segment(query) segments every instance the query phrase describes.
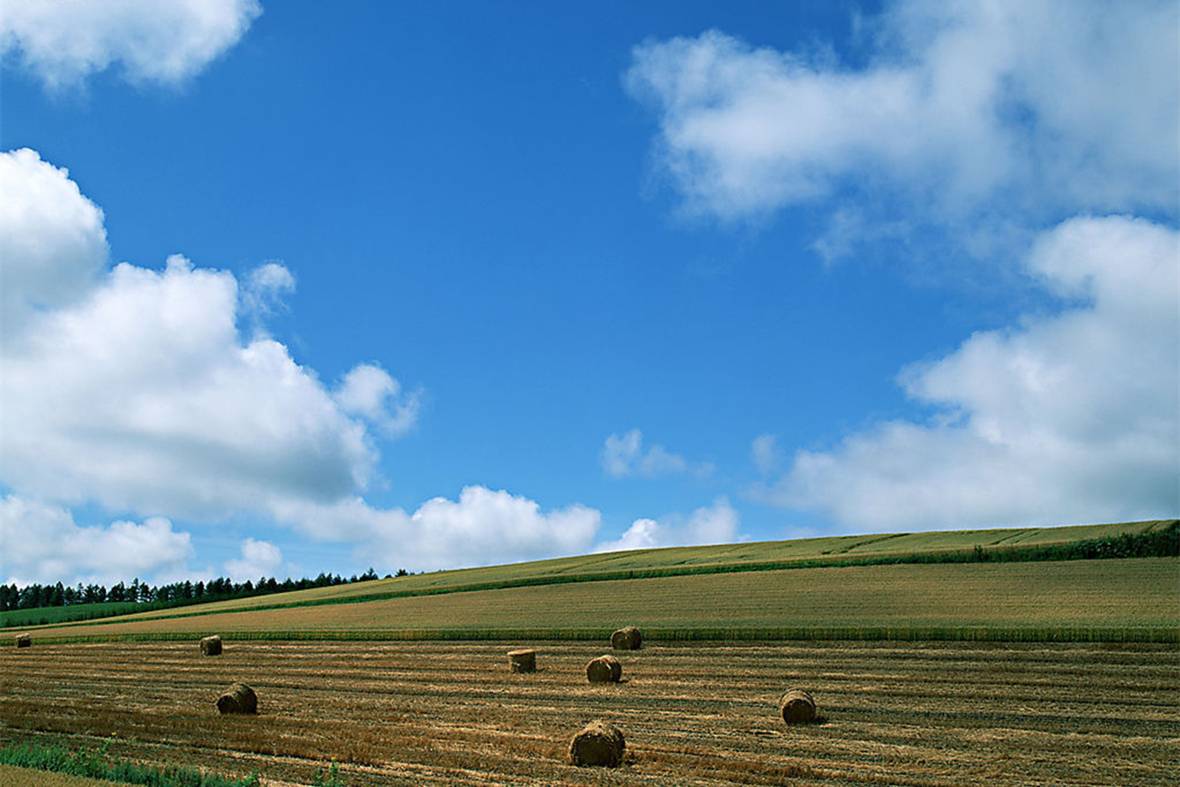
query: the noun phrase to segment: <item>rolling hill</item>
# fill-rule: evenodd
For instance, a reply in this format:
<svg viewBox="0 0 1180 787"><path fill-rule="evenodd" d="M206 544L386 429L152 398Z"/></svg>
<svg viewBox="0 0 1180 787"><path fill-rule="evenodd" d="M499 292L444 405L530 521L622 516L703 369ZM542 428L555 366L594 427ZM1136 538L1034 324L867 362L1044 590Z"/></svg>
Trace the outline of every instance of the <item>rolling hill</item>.
<svg viewBox="0 0 1180 787"><path fill-rule="evenodd" d="M1177 520L1104 525L872 535L619 552L435 573L29 628L40 640L186 638L214 630L236 638L445 639L500 638L514 634L555 639L595 638L622 621L634 622L665 639L782 639L799 638L1180 640L1180 560L1174 556ZM1158 554L1163 543L1165 557L1084 560L1063 558L1109 554L1150 543Z"/></svg>

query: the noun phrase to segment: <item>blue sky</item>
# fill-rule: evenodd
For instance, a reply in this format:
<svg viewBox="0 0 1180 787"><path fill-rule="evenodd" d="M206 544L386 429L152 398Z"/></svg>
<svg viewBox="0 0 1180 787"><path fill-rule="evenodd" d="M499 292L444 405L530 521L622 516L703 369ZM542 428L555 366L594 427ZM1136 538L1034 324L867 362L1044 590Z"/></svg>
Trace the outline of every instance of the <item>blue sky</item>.
<svg viewBox="0 0 1180 787"><path fill-rule="evenodd" d="M78 19L10 13L0 104L0 150L37 152L15 161L6 200L44 198L24 181L42 176L64 195L9 222L0 259L16 259L42 231L46 270L75 253L57 240L100 231L52 211L78 198L101 210L107 249L85 285L31 294L7 340L0 481L7 492L1 580L259 572L283 574L446 567L606 548L938 527L1067 523L1177 514L1180 458L1176 374L1177 58L1173 5L1051 4L1031 10L855 3L612 4L562 14L534 6L218 2L199 38L183 4L151 21L96 4ZM306 395L288 402L249 359L256 340L280 349ZM102 348L73 343L111 323L88 305L104 293L125 327ZM1131 324L1123 295L1161 287L1150 325ZM220 321L237 329L232 343L214 330L193 354L169 349ZM136 291L110 269L122 261L156 276ZM195 288L203 271L230 272L230 295ZM1088 381L1107 373L1136 381L1120 390ZM358 364L377 371L348 390L345 379ZM176 253L175 287L167 296L164 260ZM86 545L65 558L47 545L64 541ZM25 279L14 264L5 287L18 295Z"/></svg>

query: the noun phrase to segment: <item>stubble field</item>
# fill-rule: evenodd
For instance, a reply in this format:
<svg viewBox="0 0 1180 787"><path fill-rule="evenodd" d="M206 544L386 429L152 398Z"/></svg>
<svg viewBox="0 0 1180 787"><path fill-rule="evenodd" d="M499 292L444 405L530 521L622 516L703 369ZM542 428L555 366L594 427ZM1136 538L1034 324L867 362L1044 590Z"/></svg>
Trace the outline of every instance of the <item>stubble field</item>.
<svg viewBox="0 0 1180 787"><path fill-rule="evenodd" d="M110 740L110 754L156 763L182 763L243 775L256 770L269 780L306 783L331 760L336 759L348 784L463 783L779 784L791 777L814 783L962 784L967 783L1169 784L1180 756L1180 652L1173 644L819 643L654 645L623 654L624 684L589 685L582 668L604 648L594 643L228 642L222 657L200 658L195 643L76 644L0 650L0 739L92 746ZM627 762L617 771L577 769L563 762L569 736L586 721L597 716L617 722L627 735ZM819 704L824 723L787 729L776 715L776 698L788 685L809 688ZM219 718L212 706L218 692L234 680L244 680L259 690L260 716ZM540 672L530 675L508 674L504 652L518 645L538 646Z"/></svg>

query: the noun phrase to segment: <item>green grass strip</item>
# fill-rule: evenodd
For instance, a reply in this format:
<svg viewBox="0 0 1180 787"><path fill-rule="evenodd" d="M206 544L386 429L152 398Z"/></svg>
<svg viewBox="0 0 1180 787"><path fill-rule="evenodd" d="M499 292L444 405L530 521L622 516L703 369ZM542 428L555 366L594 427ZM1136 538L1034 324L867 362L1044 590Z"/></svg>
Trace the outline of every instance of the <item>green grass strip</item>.
<svg viewBox="0 0 1180 787"><path fill-rule="evenodd" d="M112 617L150 610L151 609L135 602L103 602L90 604L76 604L68 606L31 608L8 610L0 613L0 628L24 626L47 625Z"/></svg>
<svg viewBox="0 0 1180 787"><path fill-rule="evenodd" d="M96 750L84 750L72 751L61 746L24 743L0 748L0 764L90 778L155 787L256 787L261 783L258 775L236 778L179 766L156 767L108 757L106 744Z"/></svg>
<svg viewBox="0 0 1180 787"><path fill-rule="evenodd" d="M1180 628L1164 626L1057 626L1045 627L995 626L895 626L708 627L680 628L643 627L645 641L655 643L700 641L707 642L852 641L942 641L1159 643L1180 644ZM439 628L433 629L326 630L264 630L223 633L222 638L228 641L609 641L611 631L605 628ZM64 644L88 642L193 642L193 632L148 632L86 636L39 637L37 644Z"/></svg>

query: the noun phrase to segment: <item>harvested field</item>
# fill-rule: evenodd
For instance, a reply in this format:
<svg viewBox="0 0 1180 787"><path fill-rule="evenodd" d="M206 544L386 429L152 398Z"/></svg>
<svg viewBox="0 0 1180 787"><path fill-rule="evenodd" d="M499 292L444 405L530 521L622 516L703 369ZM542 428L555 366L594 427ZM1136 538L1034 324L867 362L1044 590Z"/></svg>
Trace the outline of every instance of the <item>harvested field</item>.
<svg viewBox="0 0 1180 787"><path fill-rule="evenodd" d="M221 659L193 659L192 642L52 645L0 651L0 738L95 746L110 739L110 754L155 763L182 763L242 775L255 770L272 779L306 782L333 757L350 785L416 783L779 784L791 777L823 783L959 784L968 783L1171 784L1180 752L1180 650L1170 644L816 643L717 645L649 643L642 651L620 655L628 682L604 686L585 683L584 664L602 651L602 643L534 643L545 668L530 676L505 673L504 652L527 643L351 642L282 643L238 642ZM570 736L594 717L614 721L627 736L627 761L615 772L565 765ZM820 707L825 723L787 729L777 711L778 697L790 685L810 690ZM258 717L218 717L211 703L233 679L248 682L266 699Z"/></svg>
<svg viewBox="0 0 1180 787"><path fill-rule="evenodd" d="M620 622L637 624L651 643L674 638L734 639L745 629L757 638L974 638L998 631L1000 639L1086 639L1090 633L1117 630L1109 639L1135 639L1117 631L1139 629L1173 638L1180 627L1180 558L1143 558L1043 563L947 564L822 568L658 578L477 591L320 606L308 606L151 619L127 617L106 623L90 622L36 629L38 643L59 637L175 636L191 638L218 630L227 641L227 654L237 639L261 636L287 640L300 633L365 637L435 635L451 639L482 631L497 639L519 636L510 632L526 624L531 638L575 638L587 633L605 647Z"/></svg>

